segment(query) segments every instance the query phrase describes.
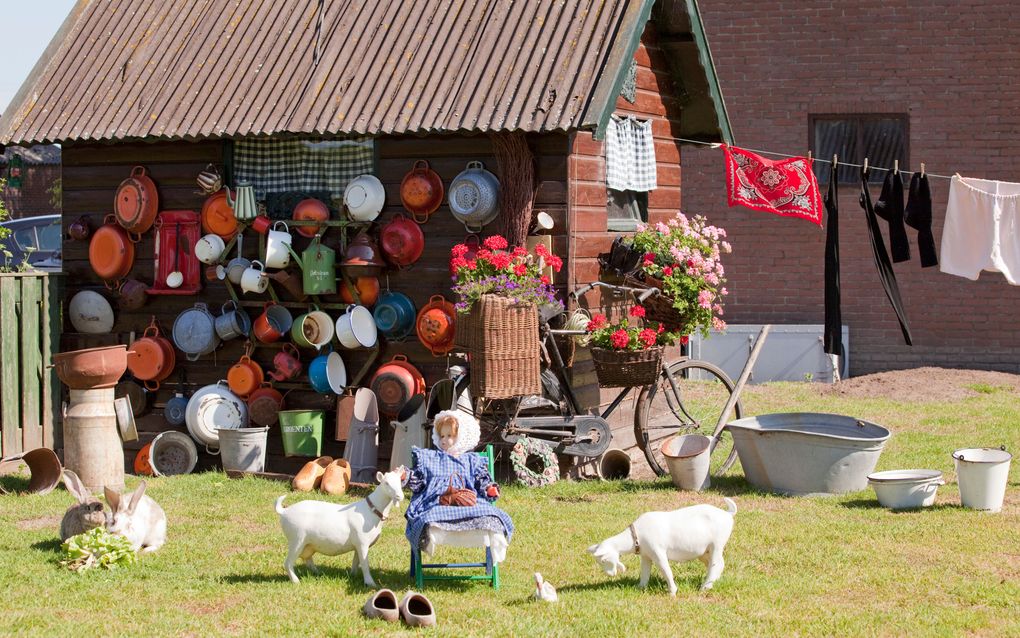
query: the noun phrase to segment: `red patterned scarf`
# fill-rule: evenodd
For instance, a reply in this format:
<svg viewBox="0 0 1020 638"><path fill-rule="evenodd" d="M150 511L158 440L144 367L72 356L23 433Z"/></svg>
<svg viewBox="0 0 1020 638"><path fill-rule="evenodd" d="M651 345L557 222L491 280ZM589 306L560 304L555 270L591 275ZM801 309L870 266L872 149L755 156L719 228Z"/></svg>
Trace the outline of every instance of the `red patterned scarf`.
<svg viewBox="0 0 1020 638"><path fill-rule="evenodd" d="M742 205L752 209L781 215L805 218L817 224L822 225L822 202L816 178L805 157L771 161L749 151L723 144L726 161L727 192L729 206Z"/></svg>

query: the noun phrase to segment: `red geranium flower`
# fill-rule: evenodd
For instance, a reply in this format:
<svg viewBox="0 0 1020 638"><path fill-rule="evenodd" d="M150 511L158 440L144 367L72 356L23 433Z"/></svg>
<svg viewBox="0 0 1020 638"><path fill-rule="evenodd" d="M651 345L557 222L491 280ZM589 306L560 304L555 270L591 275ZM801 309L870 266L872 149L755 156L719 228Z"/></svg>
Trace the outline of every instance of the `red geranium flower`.
<svg viewBox="0 0 1020 638"><path fill-rule="evenodd" d="M639 332L639 339L643 342L645 346L649 348L655 345L657 340L657 335L655 331L649 328L645 328Z"/></svg>
<svg viewBox="0 0 1020 638"><path fill-rule="evenodd" d="M540 278L541 283L544 285L548 285L551 283L549 277L543 274Z"/></svg>
<svg viewBox="0 0 1020 638"><path fill-rule="evenodd" d="M641 318L645 317L646 313L646 309L642 306L636 305L630 309L629 314L632 317L637 317Z"/></svg>
<svg viewBox="0 0 1020 638"><path fill-rule="evenodd" d="M687 335L682 335L680 339L680 343L683 345L687 345L689 342L689 336Z"/></svg>
<svg viewBox="0 0 1020 638"><path fill-rule="evenodd" d="M455 256L450 262L451 268L455 271L466 266L468 262L464 257L460 256Z"/></svg>
<svg viewBox="0 0 1020 638"><path fill-rule="evenodd" d="M670 266L666 266L663 268L663 272L664 276L669 276L673 274L673 268Z"/></svg>
<svg viewBox="0 0 1020 638"><path fill-rule="evenodd" d="M592 332L599 329L603 328L608 325L608 321L606 316L602 314L596 313L589 322L586 328L588 332Z"/></svg>
<svg viewBox="0 0 1020 638"><path fill-rule="evenodd" d="M629 344L630 338L626 330L622 329L619 329L610 335L610 341L613 347L619 349L625 349Z"/></svg>
<svg viewBox="0 0 1020 638"><path fill-rule="evenodd" d="M553 268L554 272L560 272L563 264L562 259L555 255L550 254L546 258L549 265Z"/></svg>
<svg viewBox="0 0 1020 638"><path fill-rule="evenodd" d="M537 244L534 249L536 254L541 257L546 257L550 256L550 254L544 245L545 244Z"/></svg>
<svg viewBox="0 0 1020 638"><path fill-rule="evenodd" d="M467 245L462 243L456 245L452 247L451 251L451 255L455 257L462 257L467 254L469 249Z"/></svg>
<svg viewBox="0 0 1020 638"><path fill-rule="evenodd" d="M482 248L477 251L476 256L476 260L490 261L493 255L493 253L489 250Z"/></svg>
<svg viewBox="0 0 1020 638"><path fill-rule="evenodd" d="M515 257L519 257L527 255L527 250L520 246L518 246L513 249L512 254Z"/></svg>
<svg viewBox="0 0 1020 638"><path fill-rule="evenodd" d="M468 261L466 265L467 269L471 270L475 270L477 267L477 261L473 259L473 260Z"/></svg>
<svg viewBox="0 0 1020 638"><path fill-rule="evenodd" d="M527 268L526 264L517 264L513 270L515 275L522 276L526 274Z"/></svg>
<svg viewBox="0 0 1020 638"><path fill-rule="evenodd" d="M499 235L493 235L488 237L483 241L483 245L491 250L502 250L508 247L508 243L506 239Z"/></svg>
<svg viewBox="0 0 1020 638"><path fill-rule="evenodd" d="M490 261L498 270L506 269L511 264L512 260L511 256L508 253L502 252L491 254Z"/></svg>

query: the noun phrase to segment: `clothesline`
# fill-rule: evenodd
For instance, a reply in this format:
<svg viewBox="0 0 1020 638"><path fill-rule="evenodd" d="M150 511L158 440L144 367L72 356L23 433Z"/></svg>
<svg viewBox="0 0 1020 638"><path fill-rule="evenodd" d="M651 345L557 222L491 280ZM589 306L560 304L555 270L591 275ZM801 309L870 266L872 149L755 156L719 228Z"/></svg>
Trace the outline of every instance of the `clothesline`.
<svg viewBox="0 0 1020 638"><path fill-rule="evenodd" d="M804 157L801 155L793 155L763 150L740 147L752 152L760 154L786 158ZM679 141L717 148L721 146L720 144L685 138L675 138ZM869 170L883 171L887 172L897 170L894 168L890 168L868 165ZM935 174L925 171L923 175L943 179L952 179L952 176ZM859 168L864 168L862 165L839 161L837 165ZM811 157L813 162L821 162L831 164L831 160ZM918 172L900 168L900 172L909 173Z"/></svg>

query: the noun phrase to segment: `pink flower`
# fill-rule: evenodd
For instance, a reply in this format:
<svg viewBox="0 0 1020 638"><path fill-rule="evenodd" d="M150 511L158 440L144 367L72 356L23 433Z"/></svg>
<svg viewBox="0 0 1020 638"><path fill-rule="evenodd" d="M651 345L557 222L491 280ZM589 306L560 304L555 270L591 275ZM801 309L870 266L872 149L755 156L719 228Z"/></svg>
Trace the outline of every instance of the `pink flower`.
<svg viewBox="0 0 1020 638"><path fill-rule="evenodd" d="M717 317L712 317L712 323L713 329L720 332L725 330L727 325L725 321Z"/></svg>
<svg viewBox="0 0 1020 638"><path fill-rule="evenodd" d="M502 250L508 247L508 243L506 239L499 235L493 235L488 237L483 241L483 245L491 250Z"/></svg>
<svg viewBox="0 0 1020 638"><path fill-rule="evenodd" d="M662 222L658 222L655 227L658 232L664 234L669 234L670 230L669 226Z"/></svg>
<svg viewBox="0 0 1020 638"><path fill-rule="evenodd" d="M649 252L644 255L643 266L650 266L654 264L656 254Z"/></svg>
<svg viewBox="0 0 1020 638"><path fill-rule="evenodd" d="M730 253L732 252L732 248L729 242L723 241L721 244L722 251L726 253Z"/></svg>
<svg viewBox="0 0 1020 638"><path fill-rule="evenodd" d="M673 267L669 266L665 266L663 269L663 275L667 277L672 275L673 273Z"/></svg>
<svg viewBox="0 0 1020 638"><path fill-rule="evenodd" d="M612 346L617 349L625 349L629 344L630 338L625 329L619 329L610 335L610 341Z"/></svg>
<svg viewBox="0 0 1020 638"><path fill-rule="evenodd" d="M646 314L646 309L639 305L634 305L629 311L629 315L632 317L639 317L643 318Z"/></svg>
<svg viewBox="0 0 1020 638"><path fill-rule="evenodd" d="M701 308L710 309L712 305L712 302L714 297L713 293L709 290L703 290L699 292L698 299L698 303Z"/></svg>
<svg viewBox="0 0 1020 638"><path fill-rule="evenodd" d="M724 296L728 295L728 291L726 287L722 287L720 290L720 295Z"/></svg>

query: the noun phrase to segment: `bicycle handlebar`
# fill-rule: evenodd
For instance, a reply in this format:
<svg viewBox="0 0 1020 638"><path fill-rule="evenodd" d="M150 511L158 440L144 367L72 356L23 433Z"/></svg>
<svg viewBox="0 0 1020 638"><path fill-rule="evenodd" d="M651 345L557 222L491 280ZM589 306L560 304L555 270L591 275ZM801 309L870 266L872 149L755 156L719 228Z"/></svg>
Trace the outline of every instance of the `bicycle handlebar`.
<svg viewBox="0 0 1020 638"><path fill-rule="evenodd" d="M570 296L576 299L596 288L601 288L610 290L619 293L631 293L635 295L640 303L649 297L660 293L659 289L655 288L649 288L645 289L614 285L600 281L595 281L581 287L570 293Z"/></svg>

